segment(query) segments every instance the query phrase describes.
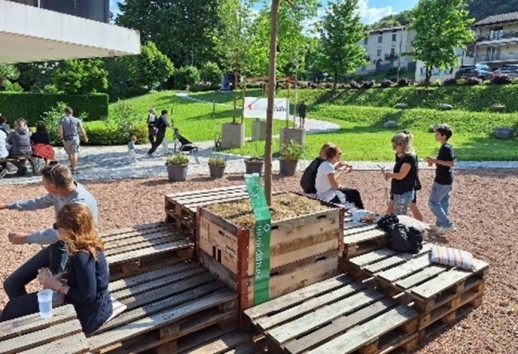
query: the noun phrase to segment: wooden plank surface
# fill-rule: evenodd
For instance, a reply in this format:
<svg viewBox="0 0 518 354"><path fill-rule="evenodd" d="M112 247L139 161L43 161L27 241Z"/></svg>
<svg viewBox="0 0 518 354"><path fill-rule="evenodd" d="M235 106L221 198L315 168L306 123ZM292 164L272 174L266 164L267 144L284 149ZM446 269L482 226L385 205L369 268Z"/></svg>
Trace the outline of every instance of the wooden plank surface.
<svg viewBox="0 0 518 354"><path fill-rule="evenodd" d="M185 240L191 241L185 236L180 234L175 235L167 234L161 234L154 238L134 238L127 240L118 241L116 245L111 245L107 243L106 256L112 256L116 254L120 254L130 252L136 250L152 247L162 244L170 242Z"/></svg>
<svg viewBox="0 0 518 354"><path fill-rule="evenodd" d="M129 260L138 258L157 254L179 249L193 247L194 243L186 238L182 240L175 241L173 242L169 242L146 248L132 251L126 253L116 254L112 256L108 256L106 257L109 264L121 263Z"/></svg>
<svg viewBox="0 0 518 354"><path fill-rule="evenodd" d="M186 192L169 193L164 196L169 199L173 199L178 198L184 196L194 195L198 195L204 193L209 193L225 191L230 190L246 189L246 185L236 185L232 186L216 188L199 190L184 191Z"/></svg>
<svg viewBox="0 0 518 354"><path fill-rule="evenodd" d="M448 267L439 265L432 265L410 276L396 282L395 285L403 289L408 289L416 285L434 277L439 274L448 270Z"/></svg>
<svg viewBox="0 0 518 354"><path fill-rule="evenodd" d="M196 348L182 352L182 353L197 354L220 353L224 353L242 343L247 342L251 342L250 335L244 332L240 331L233 331L223 335L207 344L201 345Z"/></svg>
<svg viewBox="0 0 518 354"><path fill-rule="evenodd" d="M74 335L66 337L38 347L21 352L19 354L65 354L63 353L72 354L78 354L85 353L89 352L88 343L84 333L79 333Z"/></svg>
<svg viewBox="0 0 518 354"><path fill-rule="evenodd" d="M347 261L359 267L365 266L369 264L374 263L387 258L394 255L399 253L395 251L388 248L380 248L382 249L375 250L368 253L351 258Z"/></svg>
<svg viewBox="0 0 518 354"><path fill-rule="evenodd" d="M396 267L389 269L378 274L379 277L387 281L392 282L403 278L431 265L432 263L430 257L428 253L424 253L417 257L412 259L405 263Z"/></svg>
<svg viewBox="0 0 518 354"><path fill-rule="evenodd" d="M357 244L363 242L369 241L375 239L381 238L388 237L386 233L383 231L379 229L370 229L372 230L362 231L364 232L355 233L351 235L347 234L348 235L344 235L344 244L348 245L351 244Z"/></svg>
<svg viewBox="0 0 518 354"><path fill-rule="evenodd" d="M130 227L126 227L108 230L98 233L101 238L113 236L127 233L136 232L144 232L147 230L156 228L161 227L166 227L170 228L172 226L162 221L158 221L160 222L155 222L144 224L135 225Z"/></svg>
<svg viewBox="0 0 518 354"><path fill-rule="evenodd" d="M391 257L385 259L381 261L365 266L364 269L371 273L376 273L398 264L404 263L406 261L414 258L422 254L429 252L431 245L426 243L418 254L406 253L397 253Z"/></svg>
<svg viewBox="0 0 518 354"><path fill-rule="evenodd" d="M160 223L153 227L146 228L142 230L138 230L132 229L123 232L119 232L119 230L114 230L106 232L101 238L106 243L110 243L122 240L126 240L141 236L145 236L157 233L169 232L170 233L178 233L178 230L169 224Z"/></svg>
<svg viewBox="0 0 518 354"><path fill-rule="evenodd" d="M147 233L136 233L129 237L121 237L127 234L122 235L118 235L118 238L110 239L111 240L102 239L105 243L105 251L123 247L128 245L141 243L145 242L149 242L162 239L174 239L185 238L185 235L184 235L176 229L170 229L162 228L159 230L153 230L153 232Z"/></svg>

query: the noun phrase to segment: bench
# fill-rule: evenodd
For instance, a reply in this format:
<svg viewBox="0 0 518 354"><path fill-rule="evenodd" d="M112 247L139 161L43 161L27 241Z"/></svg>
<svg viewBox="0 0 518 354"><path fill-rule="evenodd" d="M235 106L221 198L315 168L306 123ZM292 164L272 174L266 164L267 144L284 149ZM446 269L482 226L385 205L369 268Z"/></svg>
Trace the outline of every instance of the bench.
<svg viewBox="0 0 518 354"><path fill-rule="evenodd" d="M407 350L413 350L417 344L417 311L372 288L366 283L358 282L348 275L340 275L309 286L246 310L245 313L252 325L258 327L266 336L269 351L273 353L349 353L354 352L367 353L384 352L401 347Z"/></svg>
<svg viewBox="0 0 518 354"><path fill-rule="evenodd" d="M29 353L33 354L50 353L84 353L89 352L87 340L83 332L74 308L72 305L67 305L53 309L53 316L48 319L41 319L38 313L22 317L12 320L0 323L0 353Z"/></svg>
<svg viewBox="0 0 518 354"><path fill-rule="evenodd" d="M29 162L29 164L31 168L32 173L35 174L38 172L38 168L39 164L37 160L38 158L34 156L20 156L16 157L9 157L2 159L0 159L0 164L11 163L17 166L18 168L18 164L22 163L23 162ZM18 175L24 175L27 173L25 172L18 171Z"/></svg>
<svg viewBox="0 0 518 354"><path fill-rule="evenodd" d="M387 233L377 227L376 223L354 223L351 215L346 215L344 225L344 251L343 258L346 259L367 253L385 246L388 242L388 237Z"/></svg>
<svg viewBox="0 0 518 354"><path fill-rule="evenodd" d="M149 272L110 282L109 287L111 295L128 307L124 312L105 324L88 339L88 346L92 353L112 352L117 353L139 352L153 349L160 353L176 353L182 344L188 349L188 345L184 344L183 337L207 329L219 328L225 330L235 329L237 324L237 293L228 288L198 263L193 261L186 261Z"/></svg>
<svg viewBox="0 0 518 354"><path fill-rule="evenodd" d="M113 230L101 233L100 235L105 245L105 253L107 261L110 266L110 280L115 280L119 279L176 263L192 259L194 243L179 230L169 223L157 222Z"/></svg>
<svg viewBox="0 0 518 354"><path fill-rule="evenodd" d="M404 294L413 308L419 312L418 330L420 340L428 337L460 318L473 308L478 307L481 303L489 266L486 262L474 258L474 271L468 271L432 263L429 254L430 244L425 244L418 254L401 253L386 248L382 248L347 260L345 267L348 272L361 279L373 278L377 284L378 289L392 296L399 294Z"/></svg>
<svg viewBox="0 0 518 354"><path fill-rule="evenodd" d="M240 330L232 330L228 331L217 328L210 328L185 337L185 341L178 347L178 354L205 354L209 353L214 354L224 353L229 354L256 354L263 353L263 342L264 336L257 336L260 338L255 338L250 334Z"/></svg>

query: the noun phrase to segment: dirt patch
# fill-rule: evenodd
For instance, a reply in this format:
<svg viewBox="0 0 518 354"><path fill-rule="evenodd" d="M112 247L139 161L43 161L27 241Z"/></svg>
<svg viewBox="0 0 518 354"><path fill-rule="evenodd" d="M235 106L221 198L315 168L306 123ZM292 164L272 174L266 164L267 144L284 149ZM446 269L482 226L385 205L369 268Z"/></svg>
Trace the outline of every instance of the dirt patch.
<svg viewBox="0 0 518 354"><path fill-rule="evenodd" d="M436 237L427 241L471 251L475 257L490 263L490 269L483 304L458 323L435 336L416 351L421 354L468 353L518 353L518 313L508 310L513 306L518 308L518 251L517 240L518 220L518 170L495 170L457 171L450 211L458 231L443 237ZM163 220L164 198L165 193L221 187L243 183L242 176L231 175L222 180L213 180L207 177L189 176L187 182L170 183L164 178L153 178L142 180L135 180L85 183L86 187L95 195L98 201L100 222L99 227L101 231L130 226L141 223ZM30 232L52 225L54 217L51 209L30 212L0 211L0 260L0 279L2 280L27 259L41 248L36 245L12 246L5 237L9 231ZM384 212L385 204L384 182L378 172L356 172L340 177L340 184L360 190L366 208L373 211ZM39 185L23 186L0 186L0 202L36 197L44 194L44 189ZM426 221L433 221L432 215L427 206L427 200L433 179L433 172L424 170L420 174L423 190L418 193L418 205L423 213ZM274 177L273 189L283 191L299 191L300 174L289 178ZM0 309L4 306L7 300L4 292L0 290Z"/></svg>

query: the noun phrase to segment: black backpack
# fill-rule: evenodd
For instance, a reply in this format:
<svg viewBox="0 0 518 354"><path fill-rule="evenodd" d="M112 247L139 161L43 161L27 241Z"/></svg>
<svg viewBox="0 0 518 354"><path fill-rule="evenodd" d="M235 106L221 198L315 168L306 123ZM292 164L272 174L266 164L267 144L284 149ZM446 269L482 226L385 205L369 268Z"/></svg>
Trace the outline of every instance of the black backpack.
<svg viewBox="0 0 518 354"><path fill-rule="evenodd" d="M389 240L388 247L393 250L401 252L417 254L422 248L423 236L421 232L417 229L413 227L408 227L399 223L395 223L397 224L393 224L389 233Z"/></svg>
<svg viewBox="0 0 518 354"><path fill-rule="evenodd" d="M305 170L301 178L300 183L302 190L306 193L316 193L315 183L318 169L321 163L325 161L319 158L315 158Z"/></svg>

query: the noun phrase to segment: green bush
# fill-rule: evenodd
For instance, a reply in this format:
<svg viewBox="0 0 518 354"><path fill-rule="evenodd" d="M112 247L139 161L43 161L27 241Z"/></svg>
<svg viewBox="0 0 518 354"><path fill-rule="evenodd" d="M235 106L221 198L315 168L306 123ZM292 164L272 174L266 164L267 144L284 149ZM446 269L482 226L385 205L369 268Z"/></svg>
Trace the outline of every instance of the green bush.
<svg viewBox="0 0 518 354"><path fill-rule="evenodd" d="M116 124L102 121L97 121L95 122L86 122L85 127L89 140L89 144L96 145L122 145L128 143L130 135L135 135L137 138L137 143L148 143L147 136L148 134L147 127L143 124L133 126L131 131L126 134L122 134L119 130Z"/></svg>
<svg viewBox="0 0 518 354"><path fill-rule="evenodd" d="M221 83L222 79L222 72L216 63L212 62L208 62L203 65L203 66L200 71L200 76L201 80L205 82L209 82L214 85L217 85Z"/></svg>
<svg viewBox="0 0 518 354"><path fill-rule="evenodd" d="M200 75L199 71L196 67L192 66L186 66L182 67L175 72L174 79L174 85L176 89L180 89L182 90L187 89L188 86L193 86L199 82L200 82Z"/></svg>
<svg viewBox="0 0 518 354"><path fill-rule="evenodd" d="M11 122L20 117L26 118L30 127L43 117L44 113L49 111L56 106L60 101L73 108L75 117L84 116L86 120L96 120L108 116L108 94L102 94L79 95L57 94L23 93L6 92L0 92L0 101L1 113L7 117Z"/></svg>

